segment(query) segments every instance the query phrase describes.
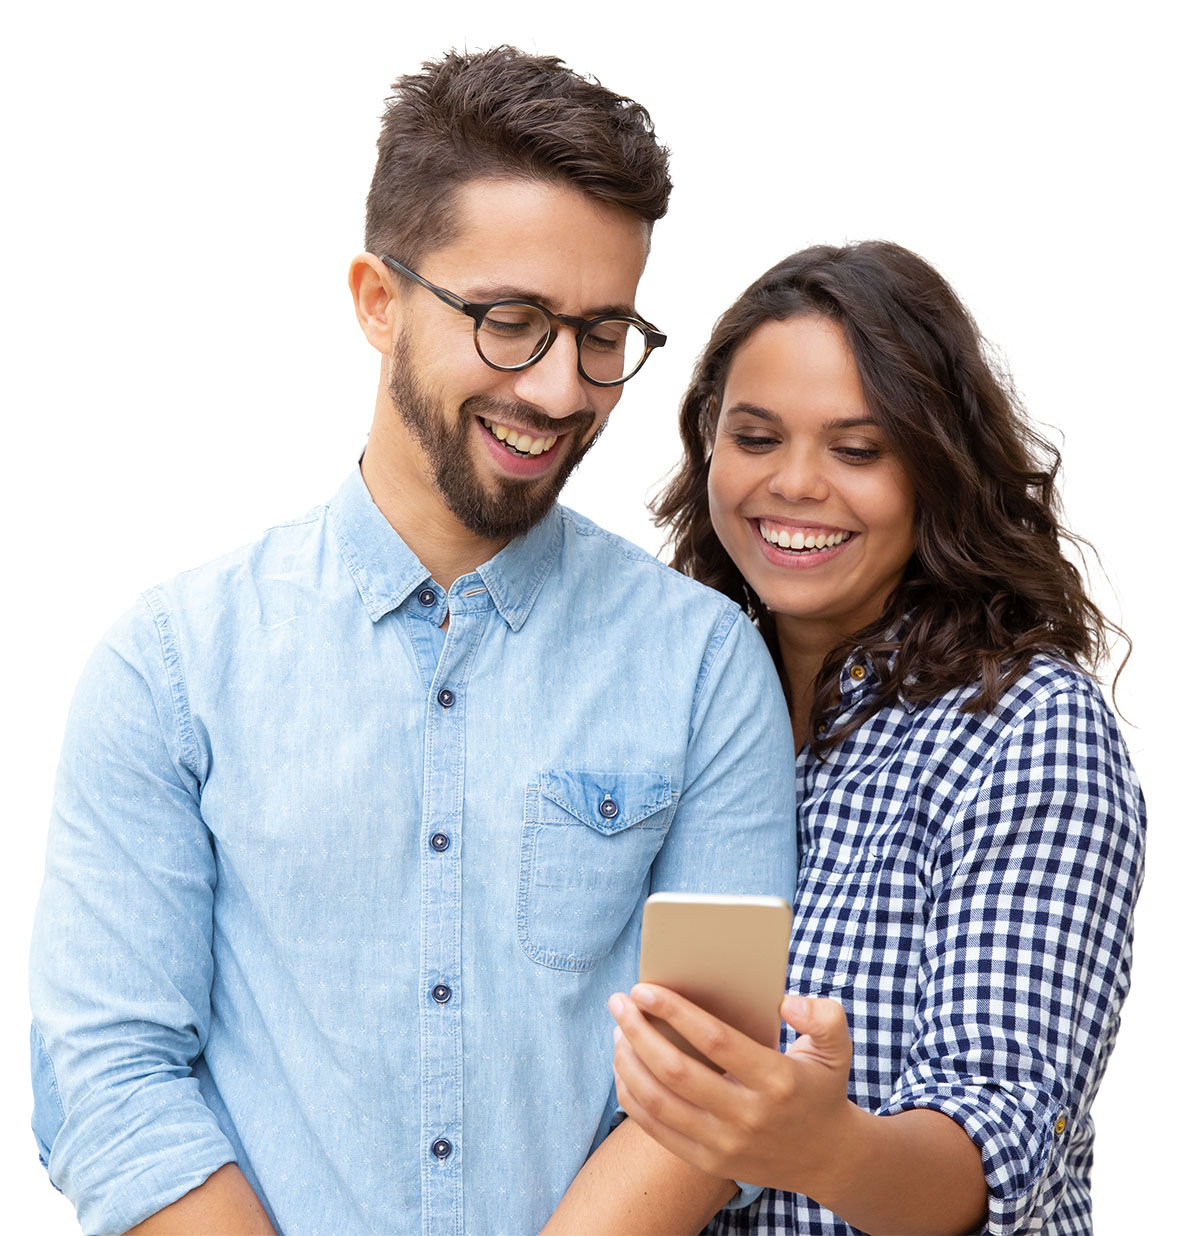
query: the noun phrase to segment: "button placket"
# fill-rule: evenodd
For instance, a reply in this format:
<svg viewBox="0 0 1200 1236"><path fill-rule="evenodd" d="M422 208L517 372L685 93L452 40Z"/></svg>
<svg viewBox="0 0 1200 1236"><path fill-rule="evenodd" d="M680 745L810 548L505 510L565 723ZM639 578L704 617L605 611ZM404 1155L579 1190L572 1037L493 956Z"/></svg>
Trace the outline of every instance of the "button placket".
<svg viewBox="0 0 1200 1236"><path fill-rule="evenodd" d="M456 591L449 594L450 619L431 678L426 699L422 797L423 806L422 833L427 839L421 866L420 974L425 997L420 1000L422 1144L427 1148L423 1157L421 1236L463 1236L462 1154L463 1083L462 1007L455 995L461 987L462 880L466 699L467 674L487 621L484 614L460 611Z"/></svg>

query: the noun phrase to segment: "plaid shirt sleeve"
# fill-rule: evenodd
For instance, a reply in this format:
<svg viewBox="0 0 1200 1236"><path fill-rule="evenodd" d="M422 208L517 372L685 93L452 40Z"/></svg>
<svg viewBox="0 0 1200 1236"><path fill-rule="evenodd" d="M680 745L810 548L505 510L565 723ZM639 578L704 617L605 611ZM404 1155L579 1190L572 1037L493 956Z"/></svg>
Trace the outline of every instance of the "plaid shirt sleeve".
<svg viewBox="0 0 1200 1236"><path fill-rule="evenodd" d="M1073 1136L1090 1137L1087 1114L1117 1029L1119 1007L1128 988L1133 907L1142 878L1144 805L1113 719L1095 691L1060 684L1024 700L989 751L963 751L958 793L947 803L929 868L930 900L921 959L915 1040L882 1115L919 1107L939 1110L960 1124L981 1150L990 1197L987 1232L997 1236L1040 1231L1048 1215L1068 1230L1089 1230L1085 1198L1071 1197L1062 1155Z"/></svg>

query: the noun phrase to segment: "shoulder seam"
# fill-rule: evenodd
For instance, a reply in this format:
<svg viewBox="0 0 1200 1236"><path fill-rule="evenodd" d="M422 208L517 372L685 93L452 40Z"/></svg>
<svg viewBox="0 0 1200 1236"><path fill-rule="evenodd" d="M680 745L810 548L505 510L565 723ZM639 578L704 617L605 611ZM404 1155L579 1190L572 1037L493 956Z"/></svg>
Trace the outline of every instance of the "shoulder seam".
<svg viewBox="0 0 1200 1236"><path fill-rule="evenodd" d="M713 663L727 642L728 638L742 611L727 598L723 598L726 603L724 609L720 612L709 637L706 649L697 678L690 714L695 717L697 703L710 675Z"/></svg>
<svg viewBox="0 0 1200 1236"><path fill-rule="evenodd" d="M150 613L159 639L160 650L171 696L176 734L182 760L193 775L199 778L199 749L192 724L189 701L181 661L168 610L160 587L155 587L142 594L142 599Z"/></svg>

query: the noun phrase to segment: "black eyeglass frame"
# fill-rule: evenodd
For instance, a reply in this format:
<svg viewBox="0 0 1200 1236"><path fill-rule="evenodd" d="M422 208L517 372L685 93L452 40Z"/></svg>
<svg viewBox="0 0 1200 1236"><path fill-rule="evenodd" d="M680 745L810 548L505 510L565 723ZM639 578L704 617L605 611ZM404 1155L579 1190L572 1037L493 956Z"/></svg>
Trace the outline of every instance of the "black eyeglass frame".
<svg viewBox="0 0 1200 1236"><path fill-rule="evenodd" d="M480 359L493 370L504 372L518 372L533 366L549 351L557 336L553 322L573 328L576 333L577 369L581 377L592 385L603 388L619 387L638 373L653 350L665 345L668 337L644 320L632 315L610 314L588 319L555 313L534 301L517 298L508 298L490 302L469 302L446 289L433 284L386 253L379 253L379 258L390 268L424 287L444 303L474 320L474 344ZM484 320L491 311L504 305L518 305L534 308L545 316L551 324L543 343L526 361L511 366L500 365L488 359L480 345L479 332ZM592 378L583 368L582 345L584 337L595 327L606 322L618 322L633 325L641 331L646 342L642 356L628 374L614 381L603 381Z"/></svg>

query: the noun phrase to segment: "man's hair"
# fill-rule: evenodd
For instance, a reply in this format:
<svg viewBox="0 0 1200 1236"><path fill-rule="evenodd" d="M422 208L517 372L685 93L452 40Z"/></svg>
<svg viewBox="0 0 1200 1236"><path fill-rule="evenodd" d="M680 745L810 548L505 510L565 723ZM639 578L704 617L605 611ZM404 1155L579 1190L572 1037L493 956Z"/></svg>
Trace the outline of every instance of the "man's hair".
<svg viewBox="0 0 1200 1236"><path fill-rule="evenodd" d="M1094 667L1108 649L1109 635L1125 638L1087 595L1079 570L1063 553L1063 542L1086 544L1059 523L1056 486L1059 452L1028 425L1008 377L991 366L977 325L945 279L917 255L893 243L874 241L840 247L815 246L789 256L756 280L720 318L696 368L679 413L685 458L654 506L657 523L670 529L674 545L673 566L728 594L756 620L783 673L774 616L748 585L714 531L709 510L707 480L718 415L731 366L740 347L764 323L821 317L838 325L854 358L866 401L914 489L916 550L880 619L846 637L829 655L816 678L809 742L822 753L900 695L915 703L931 700L956 687L978 684L968 709L991 709L1039 653ZM856 648L873 658L882 686L868 710L855 713L830 734L816 727L838 708L841 667Z"/></svg>
<svg viewBox="0 0 1200 1236"><path fill-rule="evenodd" d="M449 52L441 60L425 62L421 72L397 78L385 106L376 168L367 199L365 247L371 253L388 252L410 265L453 239L458 220L455 201L460 186L478 178L516 178L571 186L595 201L628 209L651 225L665 214L671 187L667 150L657 142L650 116L644 107L570 71L556 57L528 55L508 45L476 53Z"/></svg>

